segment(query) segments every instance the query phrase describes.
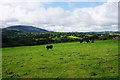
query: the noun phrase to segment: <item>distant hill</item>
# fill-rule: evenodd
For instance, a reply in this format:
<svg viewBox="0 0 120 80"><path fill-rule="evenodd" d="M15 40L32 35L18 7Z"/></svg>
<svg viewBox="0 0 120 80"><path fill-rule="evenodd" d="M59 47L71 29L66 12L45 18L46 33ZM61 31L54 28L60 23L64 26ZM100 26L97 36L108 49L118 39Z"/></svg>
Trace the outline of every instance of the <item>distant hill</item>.
<svg viewBox="0 0 120 80"><path fill-rule="evenodd" d="M52 32L44 29L43 29L31 26L17 25L16 26L12 26L5 28L2 29L3 34L4 33L8 33L12 34L17 33L39 33Z"/></svg>

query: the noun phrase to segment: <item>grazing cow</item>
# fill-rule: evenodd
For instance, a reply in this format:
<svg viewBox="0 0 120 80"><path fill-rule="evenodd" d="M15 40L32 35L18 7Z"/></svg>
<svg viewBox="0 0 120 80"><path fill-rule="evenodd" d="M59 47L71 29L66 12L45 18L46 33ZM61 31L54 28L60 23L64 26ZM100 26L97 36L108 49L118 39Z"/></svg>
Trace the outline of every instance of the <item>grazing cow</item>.
<svg viewBox="0 0 120 80"><path fill-rule="evenodd" d="M53 47L53 45L47 45L45 46L47 50L54 48Z"/></svg>
<svg viewBox="0 0 120 80"><path fill-rule="evenodd" d="M91 40L86 40L87 43L91 42L89 41Z"/></svg>
<svg viewBox="0 0 120 80"><path fill-rule="evenodd" d="M82 41L84 40L80 40L80 43L84 42Z"/></svg>

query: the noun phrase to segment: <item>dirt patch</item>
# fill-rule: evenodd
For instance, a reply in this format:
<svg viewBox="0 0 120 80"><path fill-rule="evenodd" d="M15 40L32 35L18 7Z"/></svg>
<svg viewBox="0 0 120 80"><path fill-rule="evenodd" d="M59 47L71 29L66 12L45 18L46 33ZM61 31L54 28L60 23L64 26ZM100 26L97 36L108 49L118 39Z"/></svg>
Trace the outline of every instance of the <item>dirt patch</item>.
<svg viewBox="0 0 120 80"><path fill-rule="evenodd" d="M45 69L45 67L39 67L41 68L37 68L40 69Z"/></svg>
<svg viewBox="0 0 120 80"><path fill-rule="evenodd" d="M96 73L92 73L91 76L96 76L98 74Z"/></svg>

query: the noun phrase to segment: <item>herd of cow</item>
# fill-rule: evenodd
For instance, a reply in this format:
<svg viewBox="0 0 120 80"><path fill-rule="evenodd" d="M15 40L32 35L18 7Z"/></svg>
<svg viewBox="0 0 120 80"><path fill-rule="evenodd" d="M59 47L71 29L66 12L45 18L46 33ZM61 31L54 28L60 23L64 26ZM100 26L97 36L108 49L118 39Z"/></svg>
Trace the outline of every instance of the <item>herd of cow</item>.
<svg viewBox="0 0 120 80"><path fill-rule="evenodd" d="M51 49L52 51L53 45L47 45L44 47L48 50ZM86 40L87 43L90 43L90 42L91 41L92 44L93 42L94 44L94 40L89 40ZM84 40L80 40L80 43L83 43Z"/></svg>
<svg viewBox="0 0 120 80"><path fill-rule="evenodd" d="M93 43L94 43L94 40L89 40L87 38L86 42L89 43L90 43L90 41ZM84 42L82 41L84 40L80 40L80 43Z"/></svg>

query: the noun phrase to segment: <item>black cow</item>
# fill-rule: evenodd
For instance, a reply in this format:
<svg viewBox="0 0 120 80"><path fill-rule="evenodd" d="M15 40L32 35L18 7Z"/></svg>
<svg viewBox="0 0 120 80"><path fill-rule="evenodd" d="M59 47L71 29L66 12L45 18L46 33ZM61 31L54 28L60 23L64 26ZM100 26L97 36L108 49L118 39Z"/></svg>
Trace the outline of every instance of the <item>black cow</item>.
<svg viewBox="0 0 120 80"><path fill-rule="evenodd" d="M82 41L84 40L80 40L80 43L84 42Z"/></svg>
<svg viewBox="0 0 120 80"><path fill-rule="evenodd" d="M91 42L89 41L91 40L86 40L87 43Z"/></svg>
<svg viewBox="0 0 120 80"><path fill-rule="evenodd" d="M53 47L53 45L47 45L45 46L47 50L54 48Z"/></svg>

